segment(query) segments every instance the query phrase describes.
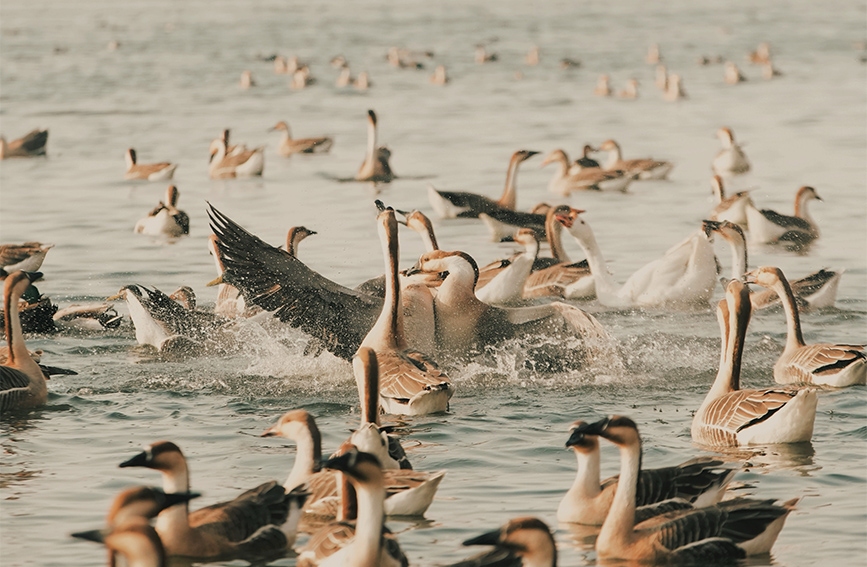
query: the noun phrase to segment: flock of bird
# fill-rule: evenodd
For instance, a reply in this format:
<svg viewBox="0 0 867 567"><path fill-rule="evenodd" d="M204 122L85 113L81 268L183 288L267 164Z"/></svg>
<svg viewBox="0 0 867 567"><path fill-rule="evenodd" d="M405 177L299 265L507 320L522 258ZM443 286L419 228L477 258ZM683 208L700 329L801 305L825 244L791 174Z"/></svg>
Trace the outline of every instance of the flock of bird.
<svg viewBox="0 0 867 567"><path fill-rule="evenodd" d="M615 371L624 369L616 341L594 316L573 303L591 299L606 307L670 309L709 303L720 278L712 237L718 234L732 249L732 274L723 280L725 296L716 307L721 339L720 366L709 392L692 419L691 439L708 449L811 440L821 388L866 384L867 360L864 344L805 344L799 312L833 305L841 272L822 270L790 282L778 267L748 268L747 242L806 250L820 233L806 206L820 195L810 186L797 190L793 216L755 207L748 191L726 196L724 182L751 169L730 128L718 129L722 148L711 164L716 205L699 228L621 283L614 280L582 209L540 203L528 212L515 210L518 167L539 152L518 150L511 157L501 198L427 188L431 209L441 218L479 218L497 240L509 238L523 247L516 255L481 266L465 252L440 248L431 219L421 211L401 211L376 201L376 223L382 248L384 274L352 289L323 277L299 259L299 243L316 232L304 227L291 228L284 248L266 243L211 205L208 210L213 233L208 244L217 269L218 298L213 311L200 310L190 287L168 294L141 284L126 285L111 299L125 299L138 341L166 354L232 353L237 322L264 312L307 335L310 355L326 350L352 363L362 417L357 431L325 462L315 417L303 409L288 411L261 436L290 438L298 448L286 482L268 481L228 501L191 512L190 470L182 451L173 441L156 441L118 466L154 469L163 475L163 489L135 487L116 496L103 528L73 535L105 543L113 566L118 554L134 567L162 566L174 555L201 562L241 559L262 564L295 550L299 534L310 535L297 549L299 566L408 565L397 538L383 524L388 515L424 515L446 471L414 471L399 441L381 423L381 414L424 415L449 411L456 387L443 368L514 338L556 337L564 349L548 357L573 367L595 362ZM566 444L577 457L577 475L556 511L560 522L600 526L595 546L599 558L661 563L706 563L769 553L797 499L785 502L729 496L725 491L738 469L724 460L701 456L674 467L644 469L639 425L626 416L613 416L593 422L573 422ZM97 328L115 328L122 319L108 303L57 310L33 286L50 246L31 242L0 247L7 347L0 371L0 410L5 412L39 406L47 401L47 377L62 370L41 365L40 352L28 352L23 334L70 323ZM563 150L552 151L543 162L557 165L548 190L563 198L577 191L626 191L631 183L667 178L675 164L650 158L624 159L619 143L609 139L572 162ZM557 544L547 524L530 517L511 520L501 528L464 542L492 548L456 565L556 566ZM741 360L752 311L781 302L787 327L787 343L773 370L777 388L741 389ZM227 129L211 142L209 173L212 179L262 175L265 149L230 144ZM172 184L158 206L135 224L134 232L177 238L189 233L189 217L178 208L178 189ZM388 148L378 145L376 112L367 113L368 144L354 181L387 183L393 180ZM280 156L329 151L334 141L328 137L294 139L283 120L271 129L282 133ZM168 182L178 166L170 163L138 164L135 149L127 150L125 179ZM0 144L0 158L44 155L47 131L34 131L20 140ZM414 266L402 271L398 263L400 225L417 233L426 249ZM600 481L600 436L618 447L621 457L620 476ZM275 57L276 69L293 75L293 84L310 84L309 67ZM573 263L560 240L569 233L585 252L586 260ZM343 84L370 84L366 76L352 79L345 61L337 61ZM412 55L396 49L387 56L398 67L415 65ZM752 57L773 70L766 43ZM678 75L666 76L666 88L682 93ZM480 64L497 58L480 47L475 56ZM439 66L431 81L445 84L446 69ZM608 152L603 164L591 156ZM658 47L648 55L659 63ZM552 255L540 255L544 243Z"/></svg>

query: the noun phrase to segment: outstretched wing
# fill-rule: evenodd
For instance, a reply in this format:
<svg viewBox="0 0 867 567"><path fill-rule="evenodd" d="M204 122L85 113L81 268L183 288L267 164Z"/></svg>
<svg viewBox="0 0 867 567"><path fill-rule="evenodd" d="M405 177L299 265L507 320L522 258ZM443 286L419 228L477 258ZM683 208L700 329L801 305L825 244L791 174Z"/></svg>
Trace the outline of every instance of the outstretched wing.
<svg viewBox="0 0 867 567"><path fill-rule="evenodd" d="M335 355L348 360L354 355L367 333L375 322L382 308L383 299L364 294L335 283L310 269L302 262L287 252L271 246L247 231L210 205L209 212L212 230L218 236L217 247L225 267L224 280L240 289L246 301L258 305L283 321L322 341L327 349Z"/></svg>

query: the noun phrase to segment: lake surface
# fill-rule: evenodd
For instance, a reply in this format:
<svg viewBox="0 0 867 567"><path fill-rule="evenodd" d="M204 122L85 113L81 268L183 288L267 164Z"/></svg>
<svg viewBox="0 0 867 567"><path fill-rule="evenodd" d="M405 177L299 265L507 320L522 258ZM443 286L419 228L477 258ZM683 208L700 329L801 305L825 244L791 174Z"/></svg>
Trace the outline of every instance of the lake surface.
<svg viewBox="0 0 867 567"><path fill-rule="evenodd" d="M354 285L383 271L371 200L431 214L426 186L500 195L509 157L517 149L576 152L585 144L617 139L626 158L651 156L676 163L668 181L634 183L627 194L576 194L566 201L585 213L618 282L696 229L710 210L710 161L718 150L715 130L728 125L744 145L754 169L728 189L752 188L756 205L790 213L796 188L811 184L825 200L809 205L823 235L806 255L751 249L750 265L777 265L794 278L825 267L845 270L835 308L803 315L807 342L865 342L867 335L867 84L865 2L709 3L438 2L69 2L32 1L0 4L0 123L7 140L39 127L50 129L47 159L3 161L0 170L0 241L53 241L39 289L59 305L100 300L135 282L168 291L190 284L205 307L213 305L216 289L203 286L216 275L207 248L206 200L267 242L282 244L289 226L302 224L320 233L302 243L300 256L310 267L343 284ZM304 335L275 325L245 324L246 349L230 356L166 362L136 344L129 319L117 331L27 337L28 348L45 350L45 363L76 369L79 375L52 379L46 407L0 420L0 563L10 566L102 564L104 550L68 537L71 532L100 526L113 496L128 485L161 483L157 472L116 468L144 445L167 438L179 444L189 459L199 506L214 503L271 478L284 479L295 457L292 443L257 437L288 409L304 407L316 416L328 451L336 448L358 421L356 391L350 365L329 355L304 357ZM631 416L642 428L646 467L673 465L705 452L691 443L689 425L717 370L719 341L714 312L614 311L583 303L618 339L627 368L623 374L591 369L542 375L524 369L522 351L512 344L468 365L446 368L457 389L449 414L407 420L405 442L415 469L448 471L424 523L389 522L414 566L444 564L471 554L459 542L522 515L536 515L555 527L562 565L594 565L597 557L585 538L556 523L555 508L574 478L575 458L564 449L569 422L617 413ZM821 392L812 444L794 447L763 447L737 454L749 465L736 478L738 493L783 500L801 497L770 555L751 562L756 565L863 565L867 559L867 389ZM134 223L163 198L166 183L122 182L125 149L135 147L141 162L176 161L180 205L191 217L191 236L170 243L132 233ZM786 336L780 309L755 314L748 333L742 380L746 387L767 387ZM235 142L267 146L263 177L212 182L207 175L208 143L227 127ZM376 109L398 181L376 188L331 180L354 175L364 155L367 109ZM494 243L478 221L434 221L442 248L466 250L482 264L510 253L512 246ZM330 155L283 158L275 152L280 137L266 129L285 119L298 137L328 134L336 139ZM518 181L520 208L558 200L546 190L552 171L537 157L523 163ZM670 71L682 74L689 100L664 102L643 56L657 42ZM276 53L307 61L318 83L296 92L265 58ZM327 64L338 53L348 58L354 74L367 69L374 85L366 92L334 87L338 71ZM390 45L435 52L424 70L398 70L384 60ZM604 72L618 90L632 77L639 79L640 98L630 101L592 96L597 77ZM744 56L766 40L783 75L768 82ZM718 55L738 62L749 82L725 86L722 65L699 66L698 57ZM401 267L411 266L423 249L412 233L401 240ZM479 42L500 56L496 63L476 65L472 53ZM429 84L428 77L441 62L453 81L444 88ZM617 452L603 446L603 475L617 472ZM250 69L258 86L244 92L237 83L243 69ZM730 251L720 240L716 249L727 275ZM528 67L523 58L537 44L541 64ZM561 70L564 56L582 61L578 69ZM566 246L576 259L583 254L567 234Z"/></svg>

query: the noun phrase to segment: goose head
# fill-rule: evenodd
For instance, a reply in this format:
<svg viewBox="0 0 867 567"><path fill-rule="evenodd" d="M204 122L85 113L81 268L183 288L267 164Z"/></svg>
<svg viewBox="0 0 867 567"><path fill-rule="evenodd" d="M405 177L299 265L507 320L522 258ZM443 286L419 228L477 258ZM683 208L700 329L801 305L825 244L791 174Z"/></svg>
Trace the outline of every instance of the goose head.
<svg viewBox="0 0 867 567"><path fill-rule="evenodd" d="M523 559L522 565L535 566L548 566L553 567L556 563L557 554L555 541L547 525L539 519L530 517L512 519L501 528L464 541L462 545L491 545L497 548L507 550Z"/></svg>
<svg viewBox="0 0 867 567"><path fill-rule="evenodd" d="M372 454L360 451L355 446L350 444L340 455L329 459L323 463L323 468L331 470L341 471L351 479L360 484L376 486L382 486L383 482L382 466L377 458Z"/></svg>
<svg viewBox="0 0 867 567"><path fill-rule="evenodd" d="M722 144L724 148L731 148L734 144L734 137L733 133L731 129L726 127L722 127L717 130L716 135Z"/></svg>
<svg viewBox="0 0 867 567"><path fill-rule="evenodd" d="M636 423L628 417L613 415L586 426L586 434L602 436L619 447L640 445L641 441Z"/></svg>
<svg viewBox="0 0 867 567"><path fill-rule="evenodd" d="M290 131L288 124L284 121L279 121L279 122L269 129L268 131L285 131L289 135Z"/></svg>
<svg viewBox="0 0 867 567"><path fill-rule="evenodd" d="M167 441L160 441L148 446L141 452L120 464L119 468L134 467L143 467L166 472L171 472L186 471L186 463L185 458L179 447L174 443Z"/></svg>
<svg viewBox="0 0 867 567"><path fill-rule="evenodd" d="M320 435L314 419L306 410L300 409L288 411L279 418L276 424L264 431L260 437L268 437L279 436L296 441L301 437L310 433L316 436Z"/></svg>
<svg viewBox="0 0 867 567"><path fill-rule="evenodd" d="M599 443L597 435L589 433L588 429L590 425L585 421L579 420L574 422L570 426L570 436L566 442L565 446L572 449L577 452L588 454L599 450Z"/></svg>
<svg viewBox="0 0 867 567"><path fill-rule="evenodd" d="M414 267L407 271L407 275L413 275L417 273L436 274L443 280L450 277L461 285L470 286L474 289L479 277L479 271L478 266L474 259L466 253L457 251L449 252L438 250L423 254Z"/></svg>
<svg viewBox="0 0 867 567"><path fill-rule="evenodd" d="M767 288L772 288L781 282L787 281L783 272L779 267L763 266L745 274L745 282L755 284Z"/></svg>
<svg viewBox="0 0 867 567"><path fill-rule="evenodd" d="M549 164L557 162L568 166L568 157L566 153L562 149L558 149L551 152L545 157L540 166L540 167L544 167Z"/></svg>

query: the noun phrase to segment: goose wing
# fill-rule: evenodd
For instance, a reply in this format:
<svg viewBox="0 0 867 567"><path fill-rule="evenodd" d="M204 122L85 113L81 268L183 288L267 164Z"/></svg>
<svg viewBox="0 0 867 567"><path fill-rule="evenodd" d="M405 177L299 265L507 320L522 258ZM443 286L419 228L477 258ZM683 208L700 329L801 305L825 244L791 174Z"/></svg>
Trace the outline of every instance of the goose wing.
<svg viewBox="0 0 867 567"><path fill-rule="evenodd" d="M455 207L461 209L465 209L456 216L461 217L477 218L479 213L484 213L491 215L491 213L497 214L497 211L502 208L496 202L489 198L478 194L467 192L459 192L443 191L435 190L441 197L448 201Z"/></svg>
<svg viewBox="0 0 867 567"><path fill-rule="evenodd" d="M761 209L761 214L771 222L790 231L795 231L812 233L814 230L811 224L807 221L799 217L785 215L769 209Z"/></svg>
<svg viewBox="0 0 867 567"><path fill-rule="evenodd" d="M4 267L9 266L13 266L20 263L43 250L43 245L38 242L28 242L20 245L11 244L0 246L0 266Z"/></svg>
<svg viewBox="0 0 867 567"><path fill-rule="evenodd" d="M35 129L24 136L20 139L10 143L10 149L14 149L19 148L31 154L41 153L45 153L44 148L46 144L48 136L48 130L43 130Z"/></svg>
<svg viewBox="0 0 867 567"><path fill-rule="evenodd" d="M379 364L380 380L380 395L387 398L409 400L421 391L448 389L451 385L449 380L441 370L429 359L420 353L414 352L399 353L394 351L387 352L377 351L377 359Z"/></svg>
<svg viewBox="0 0 867 567"><path fill-rule="evenodd" d="M225 267L224 279L242 291L246 301L273 312L275 317L322 341L328 350L339 357L350 360L381 312L383 299L367 295L342 286L313 271L302 262L285 251L271 246L241 227L211 206L209 210L212 231L218 236L217 246Z"/></svg>
<svg viewBox="0 0 867 567"><path fill-rule="evenodd" d="M740 390L729 393L713 401L707 408L703 415L701 424L702 432L700 442L717 445L737 446L737 435L741 430L766 420L782 408L797 395L798 389L767 389L765 390Z"/></svg>
<svg viewBox="0 0 867 567"><path fill-rule="evenodd" d="M270 524L281 525L286 521L288 512L288 498L283 487L275 481L270 481L243 493L234 500L217 504L197 510L189 514L189 520L192 527L212 533L229 541L238 542L245 540L262 527Z"/></svg>
<svg viewBox="0 0 867 567"><path fill-rule="evenodd" d="M318 565L327 558L333 555L351 543L355 536L355 524L351 522L332 522L319 530L313 535L301 551L297 563L298 567L313 567Z"/></svg>
<svg viewBox="0 0 867 567"><path fill-rule="evenodd" d="M636 531L645 532L654 543L670 551L710 538L718 537L722 534L723 526L727 518L727 512L717 507L708 507L676 510L651 518L635 526Z"/></svg>
<svg viewBox="0 0 867 567"><path fill-rule="evenodd" d="M524 286L524 297L538 297L554 295L562 295L565 287L586 276L591 275L587 261L583 259L581 262L556 264L533 272L528 276Z"/></svg>
<svg viewBox="0 0 867 567"><path fill-rule="evenodd" d="M128 286L137 289L139 293L137 293L142 305L153 319L159 322L172 334L178 335L200 341L207 340L212 330L227 321L225 318L212 313L185 308L157 288L148 288L142 285Z"/></svg>
<svg viewBox="0 0 867 567"><path fill-rule="evenodd" d="M811 344L800 348L787 360L786 369L788 373L798 378L802 382L813 382L815 377L837 374L851 365L865 361L867 356L864 345Z"/></svg>
<svg viewBox="0 0 867 567"><path fill-rule="evenodd" d="M30 377L20 370L6 366L0 366L0 411L5 411L13 408L17 406L19 401L29 395Z"/></svg>

